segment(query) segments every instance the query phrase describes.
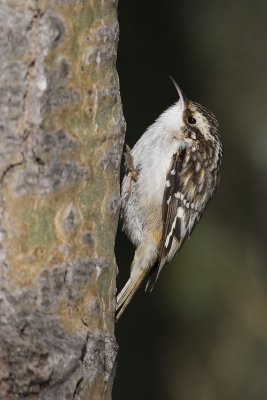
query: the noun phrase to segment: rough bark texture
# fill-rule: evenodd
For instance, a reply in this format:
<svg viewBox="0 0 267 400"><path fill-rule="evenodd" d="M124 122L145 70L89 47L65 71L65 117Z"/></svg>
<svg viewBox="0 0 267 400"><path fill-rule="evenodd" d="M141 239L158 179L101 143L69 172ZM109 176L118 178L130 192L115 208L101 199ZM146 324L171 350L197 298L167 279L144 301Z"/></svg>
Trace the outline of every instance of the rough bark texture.
<svg viewBox="0 0 267 400"><path fill-rule="evenodd" d="M116 269L114 254L114 241L117 224L119 203L119 170L124 128L115 63L118 37L117 2L112 0L0 0L0 247L0 399L110 399L117 347L114 336L114 300Z"/></svg>

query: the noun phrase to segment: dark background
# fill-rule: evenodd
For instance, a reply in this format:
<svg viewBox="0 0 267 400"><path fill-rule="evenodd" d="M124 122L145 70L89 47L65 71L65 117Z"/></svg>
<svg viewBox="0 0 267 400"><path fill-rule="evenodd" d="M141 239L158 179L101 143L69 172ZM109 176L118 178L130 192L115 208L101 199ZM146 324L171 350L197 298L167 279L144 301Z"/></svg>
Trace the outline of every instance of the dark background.
<svg viewBox="0 0 267 400"><path fill-rule="evenodd" d="M212 110L219 120L224 144L224 156L220 187L193 235L172 263L165 268L152 294L147 296L142 287L116 327L116 336L120 347L117 372L113 394L113 400L253 400L267 399L267 229L267 132L266 128L267 52L267 1L227 0L186 1L164 0L119 0L120 37L118 65L124 114L127 122L126 142L131 146L160 113L177 100L177 94L167 74L172 74L189 98L201 103ZM116 248L119 271L118 284L120 289L128 276L134 249L125 237L119 233Z"/></svg>

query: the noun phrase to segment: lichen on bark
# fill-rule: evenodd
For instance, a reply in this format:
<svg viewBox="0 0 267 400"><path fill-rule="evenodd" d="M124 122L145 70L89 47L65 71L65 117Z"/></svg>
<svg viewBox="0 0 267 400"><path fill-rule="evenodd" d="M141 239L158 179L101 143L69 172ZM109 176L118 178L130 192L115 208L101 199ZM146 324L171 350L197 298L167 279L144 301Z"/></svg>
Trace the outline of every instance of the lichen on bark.
<svg viewBox="0 0 267 400"><path fill-rule="evenodd" d="M42 399L110 399L116 352L114 333L114 303L116 268L114 253L114 243L120 201L119 194L119 169L125 129L120 100L116 63L118 32L116 1L44 0L25 0L21 1L8 0L0 2L0 87L0 279L0 398L13 399L21 398Z"/></svg>

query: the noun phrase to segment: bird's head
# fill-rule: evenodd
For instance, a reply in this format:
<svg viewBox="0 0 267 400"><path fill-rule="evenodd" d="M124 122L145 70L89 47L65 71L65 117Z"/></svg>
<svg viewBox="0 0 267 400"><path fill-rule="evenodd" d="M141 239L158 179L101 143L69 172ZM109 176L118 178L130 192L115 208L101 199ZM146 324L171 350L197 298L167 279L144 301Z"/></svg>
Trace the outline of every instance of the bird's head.
<svg viewBox="0 0 267 400"><path fill-rule="evenodd" d="M219 125L217 120L213 113L203 106L197 103L187 99L185 95L174 79L170 77L176 89L179 96L179 100L177 104L179 111L178 119L180 119L180 124L183 131L186 137L193 138L200 140L213 140L218 138L219 130Z"/></svg>

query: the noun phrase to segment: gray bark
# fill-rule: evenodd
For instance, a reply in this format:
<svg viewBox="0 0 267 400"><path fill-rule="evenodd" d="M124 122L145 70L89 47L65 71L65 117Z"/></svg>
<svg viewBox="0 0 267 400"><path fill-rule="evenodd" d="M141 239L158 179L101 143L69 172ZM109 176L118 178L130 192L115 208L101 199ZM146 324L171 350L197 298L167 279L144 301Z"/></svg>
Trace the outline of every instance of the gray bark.
<svg viewBox="0 0 267 400"><path fill-rule="evenodd" d="M110 399L117 347L114 335L114 319L116 266L114 254L114 244L120 200L119 195L119 170L124 132L124 121L120 102L118 78L115 67L118 35L118 27L116 11L117 2L110 0L19 0L1 0L0 5L0 190L0 399Z"/></svg>

